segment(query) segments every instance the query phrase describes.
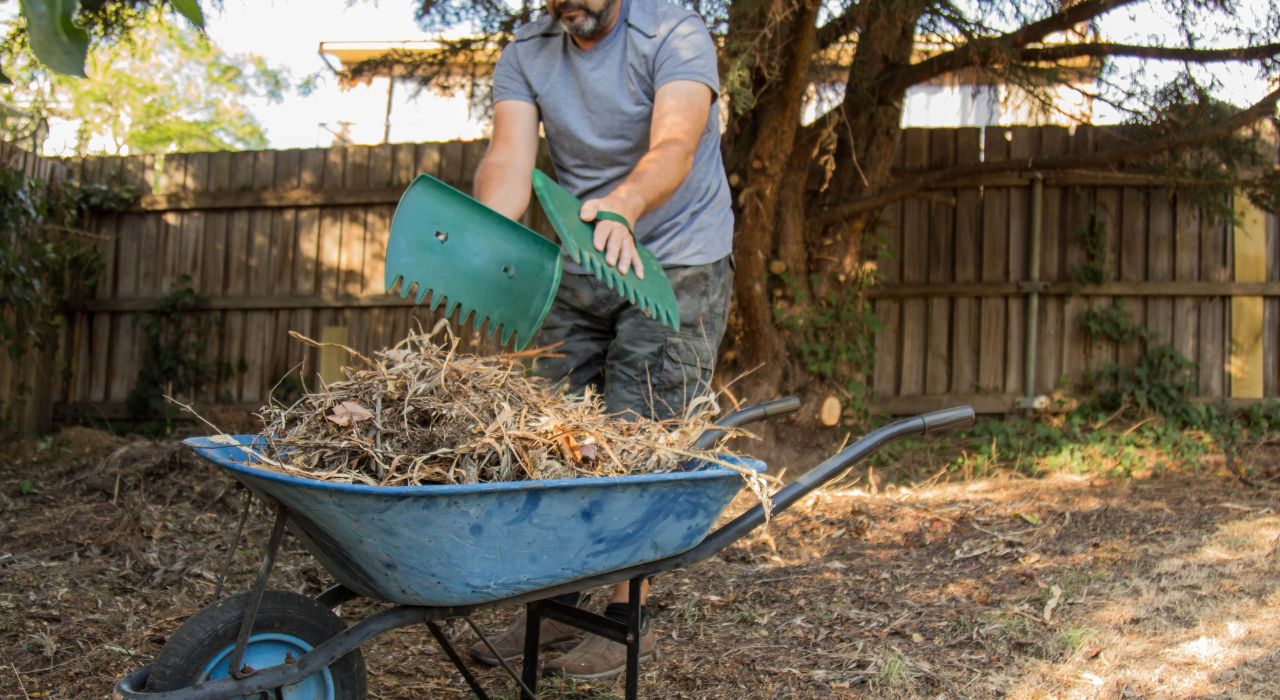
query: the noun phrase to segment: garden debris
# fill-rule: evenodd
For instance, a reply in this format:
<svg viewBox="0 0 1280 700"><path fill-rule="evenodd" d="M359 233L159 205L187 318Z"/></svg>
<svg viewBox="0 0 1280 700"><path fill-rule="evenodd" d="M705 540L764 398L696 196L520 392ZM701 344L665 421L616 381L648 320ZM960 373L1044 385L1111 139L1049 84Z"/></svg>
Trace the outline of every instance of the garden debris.
<svg viewBox="0 0 1280 700"><path fill-rule="evenodd" d="M672 471L688 460L704 460L739 471L759 496L768 493L762 477L691 446L719 414L714 395L695 398L684 415L666 421L609 414L598 392L575 393L524 372L519 361L536 353L482 357L459 353L457 339L418 331L391 348L368 357L347 348L353 363L343 371L347 378L307 393L291 405L274 402L259 411L268 448L256 450L265 468L322 480L384 486L497 482L605 476ZM294 338L316 346L316 342L292 332Z"/></svg>

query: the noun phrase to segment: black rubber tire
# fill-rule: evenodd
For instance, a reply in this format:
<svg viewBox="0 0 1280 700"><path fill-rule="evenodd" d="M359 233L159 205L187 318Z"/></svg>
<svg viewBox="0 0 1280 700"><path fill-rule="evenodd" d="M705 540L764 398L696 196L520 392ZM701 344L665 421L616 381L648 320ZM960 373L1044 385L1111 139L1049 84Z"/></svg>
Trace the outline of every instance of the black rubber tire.
<svg viewBox="0 0 1280 700"><path fill-rule="evenodd" d="M235 643L249 593L242 593L222 599L195 614L174 632L155 658L146 689L155 692L183 689L192 686L208 662L229 645ZM266 590L263 595L253 628L254 634L271 632L292 635L315 647L344 630L346 626L333 612L312 598L285 591ZM366 696L366 670L361 651L357 648L328 667L334 684L335 696L338 700L363 700Z"/></svg>

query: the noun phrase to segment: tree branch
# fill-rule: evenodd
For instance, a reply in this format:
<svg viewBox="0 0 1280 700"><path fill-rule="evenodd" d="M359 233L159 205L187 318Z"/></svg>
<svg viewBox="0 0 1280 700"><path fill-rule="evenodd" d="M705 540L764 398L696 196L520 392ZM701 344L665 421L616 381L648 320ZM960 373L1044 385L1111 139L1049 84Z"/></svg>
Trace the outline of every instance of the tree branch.
<svg viewBox="0 0 1280 700"><path fill-rule="evenodd" d="M1002 53L1040 41L1052 33L1066 30L1077 24L1086 21L1138 0L1084 0L1055 14L999 36L971 41L950 50L914 64L887 73L880 79L880 89L888 94L895 94L930 79L968 66L990 64Z"/></svg>
<svg viewBox="0 0 1280 700"><path fill-rule="evenodd" d="M1262 59L1280 55L1280 43L1221 49L1201 49L1178 47L1147 46L1109 43L1080 43L1038 48L1025 48L1020 51L1017 58L1021 62L1054 61L1080 57L1124 56L1160 60L1170 60L1203 63L1226 61L1245 61Z"/></svg>
<svg viewBox="0 0 1280 700"><path fill-rule="evenodd" d="M1038 171L1097 167L1146 158L1159 153L1202 144L1228 135L1265 117L1273 115L1280 100L1279 88L1255 104L1216 124L1178 137L1150 139L1134 145L1083 156L1060 156L1041 159L1030 158L983 162L923 173L912 173L898 183L879 192L826 210L814 219L821 226L834 225L929 189L993 173L1019 171Z"/></svg>
<svg viewBox="0 0 1280 700"><path fill-rule="evenodd" d="M867 3L863 1L855 2L840 15L829 21L817 30L816 50L823 50L860 28L865 17Z"/></svg>

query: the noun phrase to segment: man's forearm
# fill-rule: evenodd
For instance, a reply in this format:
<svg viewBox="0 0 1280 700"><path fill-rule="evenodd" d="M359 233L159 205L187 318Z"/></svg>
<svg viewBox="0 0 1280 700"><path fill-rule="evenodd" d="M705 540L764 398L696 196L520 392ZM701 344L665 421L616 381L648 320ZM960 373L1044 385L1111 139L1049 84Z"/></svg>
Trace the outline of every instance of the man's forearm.
<svg viewBox="0 0 1280 700"><path fill-rule="evenodd" d="M529 206L531 185L531 172L486 155L477 168L474 185L474 197L483 204L512 219L520 219Z"/></svg>
<svg viewBox="0 0 1280 700"><path fill-rule="evenodd" d="M631 218L632 225L642 216L658 207L670 197L691 172L693 161L693 153L686 144L673 139L655 145L644 155L635 168L618 187L605 197L613 207L626 210L618 212Z"/></svg>

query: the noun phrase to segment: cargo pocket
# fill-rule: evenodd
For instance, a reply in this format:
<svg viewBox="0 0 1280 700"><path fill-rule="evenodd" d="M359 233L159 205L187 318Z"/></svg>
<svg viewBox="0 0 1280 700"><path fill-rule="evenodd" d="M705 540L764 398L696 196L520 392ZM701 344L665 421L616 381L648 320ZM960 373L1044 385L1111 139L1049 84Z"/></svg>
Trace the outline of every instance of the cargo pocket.
<svg viewBox="0 0 1280 700"><path fill-rule="evenodd" d="M703 339L676 334L666 338L662 352L662 368L655 383L655 395L659 400L655 409L661 418L683 415L686 406L693 398L708 393L715 363L714 352Z"/></svg>

